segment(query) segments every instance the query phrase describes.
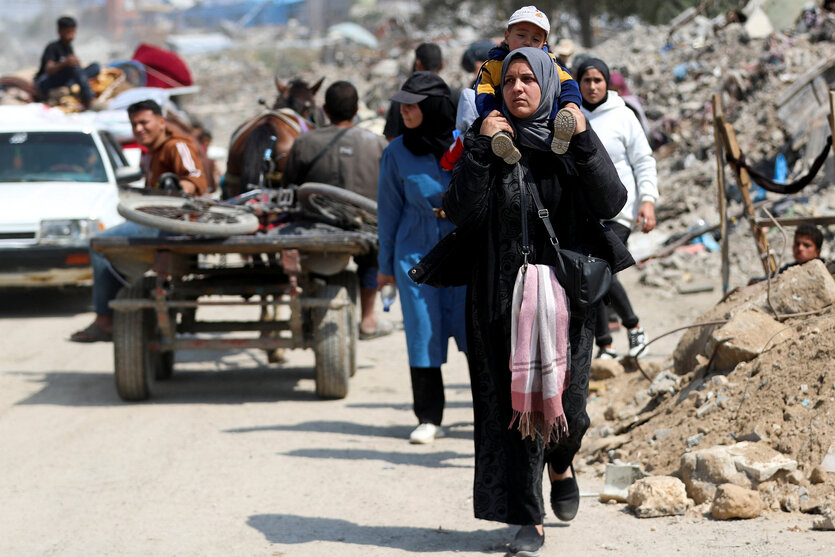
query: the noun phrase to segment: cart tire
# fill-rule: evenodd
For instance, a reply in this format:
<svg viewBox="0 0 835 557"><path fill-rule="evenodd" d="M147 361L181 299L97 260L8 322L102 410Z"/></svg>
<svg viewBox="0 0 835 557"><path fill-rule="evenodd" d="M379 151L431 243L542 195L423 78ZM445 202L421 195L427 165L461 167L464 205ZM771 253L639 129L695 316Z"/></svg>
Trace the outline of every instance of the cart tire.
<svg viewBox="0 0 835 557"><path fill-rule="evenodd" d="M151 384L155 373L153 369L152 355L146 348L150 335L153 316L149 310L135 310L133 311L117 311L114 315L113 332L115 377L117 393L124 401L140 401L148 399L151 393ZM138 283L121 289L116 299L133 299L147 297L146 291L142 286L142 280Z"/></svg>
<svg viewBox="0 0 835 557"><path fill-rule="evenodd" d="M357 347L359 331L359 321L356 316L359 312L359 285L358 278L355 272L348 271L347 270L325 278L328 284L345 286L351 305L347 307L346 317L347 321L347 334L350 354L349 357L351 362L350 375L352 377L356 374L357 368Z"/></svg>
<svg viewBox="0 0 835 557"><path fill-rule="evenodd" d="M322 183L309 182L301 185L297 191L297 198L302 207L327 223L350 230L368 231L376 234L377 228L377 205L375 201L342 188Z"/></svg>
<svg viewBox="0 0 835 557"><path fill-rule="evenodd" d="M337 309L331 308L317 308L313 310L314 332L314 344L316 380L316 395L324 399L340 399L347 396L351 369L351 354L349 337L347 329L347 305ZM344 286L326 285L317 292L319 299L333 300L347 299L347 292Z"/></svg>
<svg viewBox="0 0 835 557"><path fill-rule="evenodd" d="M185 198L169 196L142 195L123 198L118 204L117 209L120 215L131 221L168 232L180 234L220 237L254 233L259 228L259 222L256 216L244 208L220 206L209 203L196 202Z"/></svg>

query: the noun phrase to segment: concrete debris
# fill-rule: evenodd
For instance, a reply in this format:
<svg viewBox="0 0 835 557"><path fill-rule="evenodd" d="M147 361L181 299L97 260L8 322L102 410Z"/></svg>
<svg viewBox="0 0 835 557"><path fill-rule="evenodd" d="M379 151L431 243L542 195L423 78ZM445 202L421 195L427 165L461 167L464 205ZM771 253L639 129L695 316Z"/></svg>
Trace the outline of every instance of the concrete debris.
<svg viewBox="0 0 835 557"><path fill-rule="evenodd" d="M605 483L603 491L600 495L600 502L616 501L624 504L627 500L630 486L636 481L646 476L637 465L621 464L607 464L605 472Z"/></svg>
<svg viewBox="0 0 835 557"><path fill-rule="evenodd" d="M735 315L732 320L712 333L705 347L706 354L713 354L713 368L719 371L730 371L740 363L753 359L771 342L780 342L779 334L785 329L783 325L758 309L749 309Z"/></svg>
<svg viewBox="0 0 835 557"><path fill-rule="evenodd" d="M680 515L684 515L690 505L683 482L677 478L669 476L650 476L636 481L628 490L627 501L628 505L639 518L649 518Z"/></svg>
<svg viewBox="0 0 835 557"><path fill-rule="evenodd" d="M821 518L814 521L812 527L813 530L835 531L835 511L830 511Z"/></svg>
<svg viewBox="0 0 835 557"><path fill-rule="evenodd" d="M717 486L726 482L749 489L769 480L781 471L790 472L797 468L797 462L779 453L765 444L741 442L730 446L717 446L684 454L681 459L679 473L687 489L687 494L699 504L713 499Z"/></svg>
<svg viewBox="0 0 835 557"><path fill-rule="evenodd" d="M753 308L770 313L772 309L780 314L806 313L821 310L835 303L835 279L820 260L813 260L804 265L794 266L773 278L770 285L764 281L737 291L694 321L699 322L710 322L726 319L730 322L724 325L715 324L689 330L684 333L673 354L675 372L681 376L698 367L697 355L710 357L718 344L722 356L716 367L724 370L733 369L737 363L751 359L764 349L786 340L787 336L772 337L757 330L760 325L775 334L780 324L760 314L745 313ZM721 346L724 340L728 341L729 347ZM724 332L717 332L721 327L726 328Z"/></svg>
<svg viewBox="0 0 835 557"><path fill-rule="evenodd" d="M764 505L758 492L729 483L717 486L710 512L712 517L718 520L745 519L756 518L762 513Z"/></svg>
<svg viewBox="0 0 835 557"><path fill-rule="evenodd" d="M678 377L668 371L664 371L656 376L648 389L648 393L653 397L662 394L673 394L677 391Z"/></svg>

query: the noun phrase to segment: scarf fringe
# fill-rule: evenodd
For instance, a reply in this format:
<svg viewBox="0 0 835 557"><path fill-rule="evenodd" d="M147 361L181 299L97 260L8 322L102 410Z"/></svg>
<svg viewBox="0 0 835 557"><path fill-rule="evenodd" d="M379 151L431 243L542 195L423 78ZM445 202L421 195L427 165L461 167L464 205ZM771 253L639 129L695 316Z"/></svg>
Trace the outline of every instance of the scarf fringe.
<svg viewBox="0 0 835 557"><path fill-rule="evenodd" d="M543 438L546 445L556 444L569 434L567 420L564 414L559 415L549 423L546 423L543 412L522 412L514 410L508 429L512 429L518 420L518 427L523 439L528 438L534 439L538 436Z"/></svg>

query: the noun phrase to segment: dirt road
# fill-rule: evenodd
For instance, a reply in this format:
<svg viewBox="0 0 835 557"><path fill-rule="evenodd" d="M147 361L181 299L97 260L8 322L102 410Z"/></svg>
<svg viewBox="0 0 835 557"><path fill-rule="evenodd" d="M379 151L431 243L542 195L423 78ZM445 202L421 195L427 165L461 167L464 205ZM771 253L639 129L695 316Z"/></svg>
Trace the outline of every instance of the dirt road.
<svg viewBox="0 0 835 557"><path fill-rule="evenodd" d="M411 446L405 440L414 423L403 333L359 344L359 369L346 400L320 401L313 395L312 353L296 351L282 368L268 367L262 353L179 353L174 379L157 387L151 402L127 405L117 398L113 384L111 344L81 345L67 342L68 334L90 321L88 292L0 294L0 555L350 556L423 554L502 555L516 528L472 519L472 420L468 377L464 357L456 352L444 371L447 388L446 437L431 446ZM578 468L581 489L585 494L578 517L569 526L547 516L545 555L669 556L835 555L835 533L810 531L812 516L781 513L750 521L714 522L695 512L683 517L638 520L623 505L603 505L593 495L603 487L595 468ZM634 273L627 283L644 312L643 323L649 331L667 330L691 318L719 296L715 292L683 302L634 285ZM657 355L675 344L673 338L651 346Z"/></svg>

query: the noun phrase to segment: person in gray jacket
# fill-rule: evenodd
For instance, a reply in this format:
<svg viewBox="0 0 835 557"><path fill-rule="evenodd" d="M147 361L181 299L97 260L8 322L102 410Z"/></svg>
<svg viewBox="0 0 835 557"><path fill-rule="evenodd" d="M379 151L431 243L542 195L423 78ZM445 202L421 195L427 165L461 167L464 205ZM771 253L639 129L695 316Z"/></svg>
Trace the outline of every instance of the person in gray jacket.
<svg viewBox="0 0 835 557"><path fill-rule="evenodd" d="M372 199L377 198L377 181L382 153L388 144L384 138L367 130L355 127L353 123L358 110L358 93L354 85L346 81L337 81L329 86L325 93L324 110L332 125L312 130L303 134L296 139L289 153L282 180L284 185L318 182L337 186ZM393 324L377 317L375 310L377 286L377 253L375 249L370 253L354 257L360 288L360 300L361 320L359 327L359 340L367 340L387 335L393 331Z"/></svg>

